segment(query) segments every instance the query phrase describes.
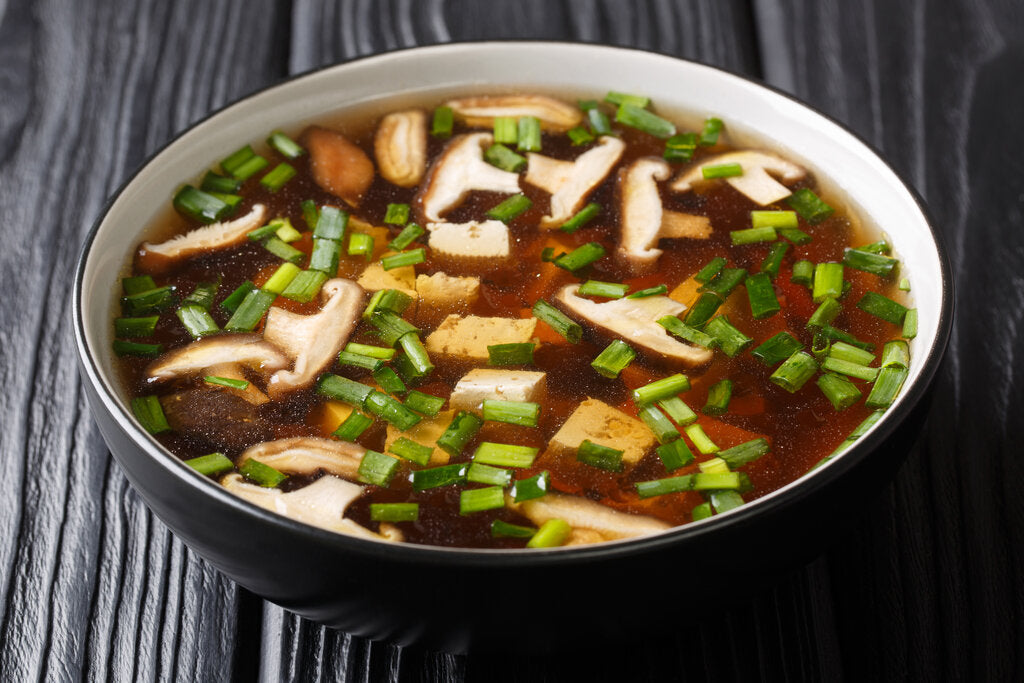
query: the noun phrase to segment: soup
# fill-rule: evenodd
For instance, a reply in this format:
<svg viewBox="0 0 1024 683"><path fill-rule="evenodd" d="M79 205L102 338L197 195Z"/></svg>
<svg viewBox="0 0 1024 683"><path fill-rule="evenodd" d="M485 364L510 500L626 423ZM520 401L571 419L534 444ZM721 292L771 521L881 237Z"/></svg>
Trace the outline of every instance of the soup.
<svg viewBox="0 0 1024 683"><path fill-rule="evenodd" d="M122 316L115 321L116 351L136 417L170 451L238 496L302 522L383 541L480 548L554 547L630 538L727 513L793 481L851 444L891 404L906 377L917 312L904 306L908 286L886 241L865 233L855 216L824 193L808 170L771 150L730 144L728 126L711 117L690 133L658 114L647 98L610 92L604 99L574 103L530 94L469 97L270 136L265 145L243 147L174 195L175 214L153 226L123 283Z"/></svg>

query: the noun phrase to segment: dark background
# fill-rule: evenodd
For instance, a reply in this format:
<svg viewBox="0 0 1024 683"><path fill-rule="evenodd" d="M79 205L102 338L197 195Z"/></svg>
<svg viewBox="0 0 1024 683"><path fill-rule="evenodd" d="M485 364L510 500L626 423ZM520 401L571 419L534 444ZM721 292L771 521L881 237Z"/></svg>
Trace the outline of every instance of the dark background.
<svg viewBox="0 0 1024 683"><path fill-rule="evenodd" d="M138 0L9 0L0 3L0 680L72 679L285 680L753 680L1021 680L1024 675L1024 501L1022 497L1024 266L1024 4L1018 1L764 0L490 0L347 0L332 4L303 0ZM936 383L930 421L894 482L879 497L866 497L851 532L838 532L829 552L750 602L729 610L680 614L678 632L628 648L606 643L600 656L580 657L569 651L548 659L459 657L370 643L298 619L238 588L183 547L145 508L112 461L89 415L78 377L69 316L73 265L82 239L106 199L149 154L200 117L245 94L314 67L388 49L457 40L505 37L564 39L632 46L699 60L763 79L841 120L878 148L924 197L948 249L958 287L957 319L947 357Z"/></svg>

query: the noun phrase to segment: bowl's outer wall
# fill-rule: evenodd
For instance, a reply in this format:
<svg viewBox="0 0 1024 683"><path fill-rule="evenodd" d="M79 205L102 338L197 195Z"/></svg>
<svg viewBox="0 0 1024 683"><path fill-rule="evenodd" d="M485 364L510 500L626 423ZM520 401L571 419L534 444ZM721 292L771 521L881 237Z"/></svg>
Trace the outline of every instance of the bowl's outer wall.
<svg viewBox="0 0 1024 683"><path fill-rule="evenodd" d="M370 637L458 650L473 644L543 647L570 638L588 639L635 634L675 619L703 600L699 595L671 589L711 579L737 597L780 571L811 558L832 535L832 525L892 474L906 453L924 414L923 397L948 338L952 291L946 262L914 197L884 163L848 132L790 99L715 69L647 53L595 46L515 43L455 45L398 52L322 71L256 95L197 125L149 162L120 193L88 240L76 283L76 333L88 397L105 440L148 505L186 543L243 586L305 616ZM415 90L445 74L453 74L442 86L486 85L482 64L493 82L513 83L543 79L548 87L664 93L667 83L690 82L700 94L692 112L721 114L734 130L757 131L761 120L777 121L778 135L798 158L814 160L814 144L835 143L825 164L851 170L841 189L865 210L865 193L878 193L882 207L870 206L894 221L880 226L891 234L913 280L922 324L907 390L890 413L861 443L819 470L810 485L805 478L758 502L719 518L640 541L542 553L479 553L399 547L331 534L278 517L238 499L192 472L145 434L129 413L108 352L116 279L142 228L181 180L195 175L215 159L279 126L376 97L385 82L390 90ZM623 585L652 585L653 601L612 599ZM499 611L482 607L496 590L510 598ZM664 608L674 598L683 611ZM336 92L344 84L345 103Z"/></svg>

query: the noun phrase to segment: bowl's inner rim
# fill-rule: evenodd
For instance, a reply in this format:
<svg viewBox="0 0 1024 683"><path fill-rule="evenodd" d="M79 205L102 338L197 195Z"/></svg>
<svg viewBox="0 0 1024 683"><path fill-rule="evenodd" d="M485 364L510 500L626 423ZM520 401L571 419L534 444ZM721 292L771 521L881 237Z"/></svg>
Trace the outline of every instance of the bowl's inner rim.
<svg viewBox="0 0 1024 683"><path fill-rule="evenodd" d="M784 138L786 152L815 170L838 163L847 164L843 170L856 173L857 187L866 184L887 190L889 221L895 209L902 221L893 223L897 231L875 224L887 234L894 232L897 255L915 263L908 274L916 286L913 293L921 313L919 337L914 341L911 373L900 396L884 418L846 452L814 471L733 512L668 530L654 536L603 543L599 548L632 543L720 524L732 516L736 520L801 486L881 439L918 398L912 388L944 345L941 322L948 314L950 290L945 259L916 197L882 159L845 128L788 96L713 67L641 51L581 44L512 42L457 44L397 51L323 69L258 92L197 123L155 154L117 194L87 240L77 279L75 297L76 333L83 365L114 418L142 449L160 453L168 471L204 487L221 501L246 508L276 522L357 543L381 543L334 534L268 512L234 496L193 471L140 428L131 413L108 354L94 352L109 347L116 300L116 284L138 239L126 242L117 234L121 225L146 225L166 202L144 202L145 197L168 198L179 183L197 175L215 160L273 129L307 121L340 109L337 92L345 92L345 107L360 107L381 99L378 83L391 82L393 92L412 94L468 88L500 81L516 88L537 81L522 74L543 74L545 89L587 89L586 82L566 66L585 59L589 72L601 74L592 92L614 89L651 93L656 89L643 87L652 73L695 81L702 100L655 95L655 102L699 116L715 113L744 134L769 139L765 130L786 122L798 122L805 135L798 140ZM798 141L805 148L809 138L828 142L830 155L816 162L789 144ZM725 113L729 97L755 101L762 114L756 122L743 119L743 108ZM402 548L459 553L525 553L521 550L483 550L409 545ZM854 211L874 221L856 192L831 183L847 195ZM535 71L522 66L524 55L540 64L557 64L560 70ZM434 77L429 88L414 74L418 67ZM407 76L402 84L386 77L396 71ZM494 64L505 65L505 74L492 74ZM586 550L579 547L546 551L558 553ZM649 75L641 80L632 76L638 68ZM825 171L821 177L830 183L837 175ZM470 71L448 68L469 65ZM103 299L94 292L109 293ZM208 142L215 135L220 143Z"/></svg>

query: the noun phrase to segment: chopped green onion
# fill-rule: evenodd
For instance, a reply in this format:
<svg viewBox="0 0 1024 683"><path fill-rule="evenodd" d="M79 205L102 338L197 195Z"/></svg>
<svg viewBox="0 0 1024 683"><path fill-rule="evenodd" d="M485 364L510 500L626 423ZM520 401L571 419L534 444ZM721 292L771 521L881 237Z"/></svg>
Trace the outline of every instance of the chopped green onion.
<svg viewBox="0 0 1024 683"><path fill-rule="evenodd" d="M567 541L573 530L568 523L560 519L548 519L540 528L527 543L527 548L545 548L561 546Z"/></svg>
<svg viewBox="0 0 1024 683"><path fill-rule="evenodd" d="M304 220L311 231L315 231L319 218L319 211L316 206L316 203L311 199L305 199L300 204Z"/></svg>
<svg viewBox="0 0 1024 683"><path fill-rule="evenodd" d="M541 408L540 404L534 402L512 401L485 399L482 403L482 413L485 421L493 421L530 427L536 427Z"/></svg>
<svg viewBox="0 0 1024 683"><path fill-rule="evenodd" d="M743 167L738 163L727 163L729 164L707 165L701 167L702 175L704 179L710 179L734 177L743 175Z"/></svg>
<svg viewBox="0 0 1024 683"><path fill-rule="evenodd" d="M715 257L710 261L699 271L693 276L695 280L703 284L707 284L718 276L727 263L726 259L722 257Z"/></svg>
<svg viewBox="0 0 1024 683"><path fill-rule="evenodd" d="M204 192L229 194L236 193L243 184L237 179L220 175L211 171L206 173L200 186L200 190Z"/></svg>
<svg viewBox="0 0 1024 683"><path fill-rule="evenodd" d="M428 353L419 338L414 334L404 334L399 338L399 342L409 361L415 371L417 377L423 377L430 373L435 367L430 360Z"/></svg>
<svg viewBox="0 0 1024 683"><path fill-rule="evenodd" d="M387 205L384 222L395 225L404 225L408 222L410 211L410 205L403 203L390 203Z"/></svg>
<svg viewBox="0 0 1024 683"><path fill-rule="evenodd" d="M285 474L253 458L248 458L238 469L239 473L260 486L267 488L275 488L289 477Z"/></svg>
<svg viewBox="0 0 1024 683"><path fill-rule="evenodd" d="M727 317L719 314L705 325L705 332L716 339L719 348L731 358L737 355L752 345L754 340L746 335L730 323Z"/></svg>
<svg viewBox="0 0 1024 683"><path fill-rule="evenodd" d="M668 138L676 134L676 126L669 121L645 109L627 102L618 107L615 117L615 121L662 139Z"/></svg>
<svg viewBox="0 0 1024 683"><path fill-rule="evenodd" d="M802 387L817 371L818 365L812 356L803 351L797 351L792 355L770 375L770 380L790 393L794 393Z"/></svg>
<svg viewBox="0 0 1024 683"><path fill-rule="evenodd" d="M816 383L826 397L831 403L836 411L841 411L857 402L862 394L852 382L844 377L830 373L824 373L818 378ZM823 369L831 369L824 366Z"/></svg>
<svg viewBox="0 0 1024 683"><path fill-rule="evenodd" d="M762 438L757 438L719 452L717 457L723 460L727 464L730 469L737 469L756 460L771 451L770 445L766 439Z"/></svg>
<svg viewBox="0 0 1024 683"><path fill-rule="evenodd" d="M385 271L401 267L409 266L425 262L426 257L424 248L418 248L413 250L402 252L393 255L382 257L381 262L382 266Z"/></svg>
<svg viewBox="0 0 1024 683"><path fill-rule="evenodd" d="M849 267L883 277L887 277L891 275L898 264L899 260L882 255L856 249L846 248L844 252L843 263Z"/></svg>
<svg viewBox="0 0 1024 683"><path fill-rule="evenodd" d="M809 329L815 329L824 327L832 323L842 310L841 304L833 297L823 298L819 306L808 320L806 327Z"/></svg>
<svg viewBox="0 0 1024 683"><path fill-rule="evenodd" d="M703 454L717 453L720 449L707 435L700 424L693 423L687 426L684 430L686 435L693 443L696 448Z"/></svg>
<svg viewBox="0 0 1024 683"><path fill-rule="evenodd" d="M365 453L358 468L358 478L361 482L383 487L387 487L399 469L400 463L398 459L382 453L368 449Z"/></svg>
<svg viewBox="0 0 1024 683"><path fill-rule="evenodd" d="M349 219L349 214L333 206L325 206L321 208L313 233L313 237L339 242L343 240Z"/></svg>
<svg viewBox="0 0 1024 683"><path fill-rule="evenodd" d="M231 174L234 177L243 181L251 177L269 165L269 161L262 156L254 155L235 169Z"/></svg>
<svg viewBox="0 0 1024 683"><path fill-rule="evenodd" d="M812 190L806 188L802 188L793 193L785 202L798 213L808 222L812 224L817 224L829 217L834 211L834 209L821 200Z"/></svg>
<svg viewBox="0 0 1024 683"><path fill-rule="evenodd" d="M233 469L234 465L223 453L217 452L185 460L184 463L196 471L203 475L210 476L215 475L228 470Z"/></svg>
<svg viewBox="0 0 1024 683"><path fill-rule="evenodd" d="M362 233L352 232L349 238L349 242L347 251L348 255L357 256L362 255L368 260L371 258L374 247L374 238L368 234Z"/></svg>
<svg viewBox="0 0 1024 683"><path fill-rule="evenodd" d="M424 355L415 364L407 353L403 353L397 354L393 362L394 369L405 383L409 386L415 386L432 371L434 366L429 363L429 358L424 351ZM414 335L406 335L408 344L414 339L419 344L419 339ZM426 366L422 365L424 358L428 364Z"/></svg>
<svg viewBox="0 0 1024 683"><path fill-rule="evenodd" d="M703 491L728 490L735 490L742 487L743 481L740 473L734 472L701 472L694 475L694 482L693 486L694 490Z"/></svg>
<svg viewBox="0 0 1024 683"><path fill-rule="evenodd" d="M646 108L650 103L650 98L643 96L630 94L613 91L609 91L604 98L604 101L619 107L626 105L642 108Z"/></svg>
<svg viewBox="0 0 1024 683"><path fill-rule="evenodd" d="M656 450L666 470L671 472L692 462L694 458L693 454L683 439L680 438L673 441L658 446Z"/></svg>
<svg viewBox="0 0 1024 683"><path fill-rule="evenodd" d="M204 376L204 382L208 384L222 386L238 390L244 390L248 388L250 383L245 380L224 377L207 375L208 376Z"/></svg>
<svg viewBox="0 0 1024 683"><path fill-rule="evenodd" d="M866 350L874 350L874 344L857 340L854 336L844 331L829 325L824 325L818 331L818 333L829 339L842 341Z"/></svg>
<svg viewBox="0 0 1024 683"><path fill-rule="evenodd" d="M474 462L505 467L512 467L523 468L531 466L540 449L534 447L488 442L481 442L473 455Z"/></svg>
<svg viewBox="0 0 1024 683"><path fill-rule="evenodd" d="M642 499L692 490L694 481L694 475L681 475L657 480L638 482L635 485L638 496Z"/></svg>
<svg viewBox="0 0 1024 683"><path fill-rule="evenodd" d="M777 233L774 227L757 227L730 231L731 242L733 246L738 246L756 243L772 241L777 239Z"/></svg>
<svg viewBox="0 0 1024 683"><path fill-rule="evenodd" d="M344 351L353 354L357 354L383 360L391 360L394 356L396 352L393 348L381 347L350 342L345 345Z"/></svg>
<svg viewBox="0 0 1024 683"><path fill-rule="evenodd" d="M891 365L881 369L869 395L864 404L868 407L874 409L881 409L888 408L896 398L904 382L909 375L909 369L896 365Z"/></svg>
<svg viewBox="0 0 1024 683"><path fill-rule="evenodd" d="M299 231L294 228L289 218L276 219L270 223L279 226L275 234L283 241L289 243L294 242L300 239L302 235Z"/></svg>
<svg viewBox="0 0 1024 683"><path fill-rule="evenodd" d="M460 494L460 515L467 515L472 513L504 507L505 501L503 488L499 486L492 486L483 488L463 490Z"/></svg>
<svg viewBox="0 0 1024 683"><path fill-rule="evenodd" d="M497 116L493 118L493 140L495 143L508 144L512 144L516 143L518 138L516 117Z"/></svg>
<svg viewBox="0 0 1024 683"><path fill-rule="evenodd" d="M540 151L542 147L541 125L538 117L528 116L523 116L518 119L518 142L517 147L518 151L536 152Z"/></svg>
<svg viewBox="0 0 1024 683"><path fill-rule="evenodd" d="M505 171L517 173L526 168L527 162L526 158L518 154L502 144L493 144L484 152L484 159L493 166Z"/></svg>
<svg viewBox="0 0 1024 683"><path fill-rule="evenodd" d="M277 234L277 232L281 224L275 221L271 221L264 225L247 233L248 240L259 243Z"/></svg>
<svg viewBox="0 0 1024 683"><path fill-rule="evenodd" d="M685 324L695 329L701 328L713 317L724 300L722 296L715 292L703 292L687 313L685 320Z"/></svg>
<svg viewBox="0 0 1024 683"><path fill-rule="evenodd" d="M559 230L566 233L571 234L589 222L599 214L601 210L600 204L591 202L560 226Z"/></svg>
<svg viewBox="0 0 1024 683"><path fill-rule="evenodd" d="M531 538L538 530L535 528L512 524L499 519L494 519L491 525L491 536L495 538Z"/></svg>
<svg viewBox="0 0 1024 683"><path fill-rule="evenodd" d="M492 345L488 345L488 364L498 366L532 364L535 344L530 342L524 342L522 343L509 343Z"/></svg>
<svg viewBox="0 0 1024 683"><path fill-rule="evenodd" d="M867 292L860 300L857 304L857 307L864 311L881 319L896 325L902 325L908 309L902 305L882 295L872 292Z"/></svg>
<svg viewBox="0 0 1024 683"><path fill-rule="evenodd" d="M905 341L899 340L888 341L884 346L880 364L884 367L896 366L905 368L909 368L910 363L909 346Z"/></svg>
<svg viewBox="0 0 1024 683"><path fill-rule="evenodd" d="M121 356L154 357L158 356L162 353L163 347L161 344L152 344L126 341L117 339L112 342L112 347L116 355Z"/></svg>
<svg viewBox="0 0 1024 683"><path fill-rule="evenodd" d="M828 355L833 358L861 365L868 365L874 361L876 356L872 353L841 341L837 341L831 345Z"/></svg>
<svg viewBox="0 0 1024 683"><path fill-rule="evenodd" d="M567 254L563 254L554 260L555 265L571 272L573 272L593 263L601 258L606 254L606 249L599 243L595 242L591 242L581 246Z"/></svg>
<svg viewBox="0 0 1024 683"><path fill-rule="evenodd" d="M898 285L899 290L907 292L911 291L911 284L908 278L901 278Z"/></svg>
<svg viewBox="0 0 1024 683"><path fill-rule="evenodd" d="M373 419L357 411L353 410L348 416L333 433L334 436L343 441L355 442L373 423Z"/></svg>
<svg viewBox="0 0 1024 683"><path fill-rule="evenodd" d="M465 483L469 465L465 463L457 463L421 470L417 470L412 473L412 483L414 490L419 491L455 484Z"/></svg>
<svg viewBox="0 0 1024 683"><path fill-rule="evenodd" d="M685 375L677 373L633 390L632 395L633 401L639 406L669 398L690 389L690 382Z"/></svg>
<svg viewBox="0 0 1024 683"><path fill-rule="evenodd" d="M512 494L515 502L520 502L539 498L545 495L550 489L550 472L545 470L532 477L516 481L512 489Z"/></svg>
<svg viewBox="0 0 1024 683"><path fill-rule="evenodd" d="M573 146L579 146L587 144L593 141L595 138L589 131L581 126L577 126L567 131L567 134Z"/></svg>
<svg viewBox="0 0 1024 683"><path fill-rule="evenodd" d="M357 408L361 408L369 395L373 392L373 388L350 379L331 374L324 374L317 383L317 390L319 394L347 403Z"/></svg>
<svg viewBox="0 0 1024 683"><path fill-rule="evenodd" d="M152 290L157 289L155 282L151 276L145 275L143 276L138 276L123 278L122 281L123 294L127 295L138 294Z"/></svg>
<svg viewBox="0 0 1024 683"><path fill-rule="evenodd" d="M610 379L616 379L619 374L636 356L636 352L626 343L617 339L611 342L591 363L591 367L599 374Z"/></svg>
<svg viewBox="0 0 1024 683"><path fill-rule="evenodd" d="M284 260L293 263L298 263L306 256L299 250L286 243L286 242L275 236L263 241L262 245L266 250ZM316 250L315 247L316 240L314 240L314 254Z"/></svg>
<svg viewBox="0 0 1024 683"><path fill-rule="evenodd" d="M407 391L407 387L393 369L386 367L378 367L371 372L374 379L385 392L391 394L403 394Z"/></svg>
<svg viewBox="0 0 1024 683"><path fill-rule="evenodd" d="M749 276L745 281L752 318L757 319L762 319L773 316L781 310L781 306L776 296L769 273L763 272Z"/></svg>
<svg viewBox="0 0 1024 683"><path fill-rule="evenodd" d="M787 359L794 353L804 348L803 344L787 332L783 331L768 339L752 351L752 355L767 366L771 367Z"/></svg>
<svg viewBox="0 0 1024 683"><path fill-rule="evenodd" d="M453 110L447 106L440 106L435 109L432 116L431 135L438 138L447 138L452 135L454 120Z"/></svg>
<svg viewBox="0 0 1024 683"><path fill-rule="evenodd" d="M756 210L750 212L751 218L751 227L756 228L770 227L777 228L796 228L798 225L797 215L795 211L776 211Z"/></svg>
<svg viewBox="0 0 1024 683"><path fill-rule="evenodd" d="M297 274L293 280L287 286L282 293L284 297L298 302L305 303L312 301L328 278L327 273L317 270L306 270Z"/></svg>
<svg viewBox="0 0 1024 683"><path fill-rule="evenodd" d="M552 329L573 344L578 343L582 337L582 327L577 323L571 320L556 308L541 298L533 305L532 312L535 317L549 325Z"/></svg>
<svg viewBox="0 0 1024 683"><path fill-rule="evenodd" d="M430 446L420 444L412 440L405 437L398 437L389 448L389 452L393 454L422 466L427 465L430 461L434 449Z"/></svg>
<svg viewBox="0 0 1024 683"><path fill-rule="evenodd" d="M815 269L812 292L812 297L815 303L819 303L828 298L838 299L843 294L843 264L833 262L817 263Z"/></svg>
<svg viewBox="0 0 1024 683"><path fill-rule="evenodd" d="M374 314L380 311L389 311L397 315L401 315L413 301L412 297L400 290L388 289L375 292L361 315L362 319L367 322L371 320Z"/></svg>
<svg viewBox="0 0 1024 683"><path fill-rule="evenodd" d="M421 414L432 416L436 416L444 404L445 399L413 390L406 395L405 406Z"/></svg>
<svg viewBox="0 0 1024 683"><path fill-rule="evenodd" d="M710 502L705 502L694 507L691 513L691 518L694 522L709 518L713 515Z"/></svg>
<svg viewBox="0 0 1024 683"><path fill-rule="evenodd" d="M791 282L811 287L814 271L814 264L808 260L799 260L794 264L791 278Z"/></svg>
<svg viewBox="0 0 1024 683"><path fill-rule="evenodd" d="M761 272L766 273L773 279L778 275L783 259L790 248L789 242L777 241L770 246L768 254L761 264Z"/></svg>
<svg viewBox="0 0 1024 683"><path fill-rule="evenodd" d="M908 309L905 315L903 325L902 336L907 339L912 339L917 336L918 328L918 311L915 307L914 309Z"/></svg>
<svg viewBox="0 0 1024 683"><path fill-rule="evenodd" d="M185 216L207 224L218 221L227 216L231 209L230 205L210 193L201 191L190 185L184 185L174 196L173 205L176 210Z"/></svg>
<svg viewBox="0 0 1024 683"><path fill-rule="evenodd" d="M656 402L675 422L681 426L689 425L697 420L697 414L677 396L673 396Z"/></svg>
<svg viewBox="0 0 1024 683"><path fill-rule="evenodd" d="M485 484L504 487L511 483L513 472L509 470L473 462L467 471L466 478L468 482Z"/></svg>
<svg viewBox="0 0 1024 683"><path fill-rule="evenodd" d="M724 414L728 410L728 406L732 396L733 382L728 379L723 379L712 386L709 390L706 403L702 410L703 414L715 416Z"/></svg>
<svg viewBox="0 0 1024 683"><path fill-rule="evenodd" d="M665 316L656 322L672 334L694 344L707 348L715 348L718 344L718 340L706 333L684 323L675 316Z"/></svg>
<svg viewBox="0 0 1024 683"><path fill-rule="evenodd" d="M453 418L451 423L436 441L436 445L452 456L458 456L483 425L483 420L475 414L465 411L460 411Z"/></svg>
<svg viewBox="0 0 1024 683"><path fill-rule="evenodd" d="M131 408L134 415L146 431L152 434L160 434L171 430L163 411L158 396L150 395L132 399Z"/></svg>
<svg viewBox="0 0 1024 683"><path fill-rule="evenodd" d="M710 502L717 514L721 514L742 506L745 503L739 493L735 491L726 490L724 491L713 491L710 495Z"/></svg>
<svg viewBox="0 0 1024 683"><path fill-rule="evenodd" d="M242 303L248 294L255 289L255 285L251 281L246 280L221 302L220 306L229 313L234 313Z"/></svg>
<svg viewBox="0 0 1024 683"><path fill-rule="evenodd" d="M247 294L235 312L224 326L225 331L232 332L250 332L254 330L277 297L275 293L260 289L254 289Z"/></svg>
<svg viewBox="0 0 1024 683"><path fill-rule="evenodd" d="M633 293L629 294L626 298L632 299L643 298L667 293L667 285L662 284L652 287L643 289Z"/></svg>
<svg viewBox="0 0 1024 683"><path fill-rule="evenodd" d="M121 297L120 301L123 314L128 317L139 317L146 314L159 313L171 307L175 302L174 294L175 290L173 286L165 286L131 294Z"/></svg>
<svg viewBox="0 0 1024 683"><path fill-rule="evenodd" d="M136 338L152 336L160 316L148 316L146 317L130 317L118 318L114 320L115 332L116 337Z"/></svg>
<svg viewBox="0 0 1024 683"><path fill-rule="evenodd" d="M406 225L400 233L387 245L392 249L400 251L404 249L425 233L425 229L414 223L411 223Z"/></svg>
<svg viewBox="0 0 1024 683"><path fill-rule="evenodd" d="M694 133L681 133L669 137L666 141L663 157L666 161L673 162L686 162L692 159L697 143L697 135Z"/></svg>
<svg viewBox="0 0 1024 683"><path fill-rule="evenodd" d="M282 264L266 282L261 289L280 295L301 271L299 267L291 263L286 262Z"/></svg>
<svg viewBox="0 0 1024 683"><path fill-rule="evenodd" d="M295 176L297 172L293 166L285 162L282 162L261 178L260 184L272 192L276 192Z"/></svg>
<svg viewBox="0 0 1024 683"><path fill-rule="evenodd" d="M248 161L256 156L254 151L251 145L246 145L239 149L220 162L221 169L226 173L233 175L235 171L242 167Z"/></svg>
<svg viewBox="0 0 1024 683"><path fill-rule="evenodd" d="M421 421L422 417L408 408L395 398L379 391L371 390L364 400L364 407L367 412L393 425L402 432L414 426Z"/></svg>
<svg viewBox="0 0 1024 683"><path fill-rule="evenodd" d="M701 133L699 143L703 146L712 146L718 143L719 135L723 127L723 122L719 119L715 117L711 117L706 119Z"/></svg>
<svg viewBox="0 0 1024 683"><path fill-rule="evenodd" d="M386 344L393 347L406 334L419 332L418 328L389 310L378 310L374 311L369 320L370 324L375 328L378 335Z"/></svg>
<svg viewBox="0 0 1024 683"><path fill-rule="evenodd" d="M594 443L587 438L578 446L576 457L577 461L604 470L614 472L621 472L623 468L622 459L624 451Z"/></svg>
<svg viewBox="0 0 1024 683"><path fill-rule="evenodd" d="M419 503L371 503L370 508L371 521L386 522L410 522L419 520Z"/></svg>
<svg viewBox="0 0 1024 683"><path fill-rule="evenodd" d="M723 299L727 298L747 277L747 271L744 269L736 269L724 268L719 275L701 287L700 291L717 293Z"/></svg>
<svg viewBox="0 0 1024 683"><path fill-rule="evenodd" d="M652 404L647 404L639 409L639 416L655 436L661 445L679 438L680 434L678 430L666 416L656 407Z"/></svg>
<svg viewBox="0 0 1024 683"><path fill-rule="evenodd" d="M219 287L219 282L217 283L202 283L196 286L193 292L186 297L181 302L182 306L194 305L206 310L208 310L212 307L214 298Z"/></svg>
<svg viewBox="0 0 1024 683"><path fill-rule="evenodd" d="M305 150L287 135L278 130L273 132L266 142L283 156L290 159L296 159L304 154Z"/></svg>
<svg viewBox="0 0 1024 683"><path fill-rule="evenodd" d="M891 251L891 247L885 239L873 243L857 247L856 250L877 254L889 254Z"/></svg>
<svg viewBox="0 0 1024 683"><path fill-rule="evenodd" d="M522 193L510 196L493 208L486 212L486 217L508 223L526 211L532 206L532 201Z"/></svg>
<svg viewBox="0 0 1024 683"><path fill-rule="evenodd" d="M783 228L778 230L779 235L790 242L797 245L804 245L809 243L814 240L809 234L797 228Z"/></svg>
<svg viewBox="0 0 1024 683"><path fill-rule="evenodd" d="M608 135L612 133L611 123L607 114L596 107L592 107L586 111L588 122L592 132L596 135Z"/></svg>

